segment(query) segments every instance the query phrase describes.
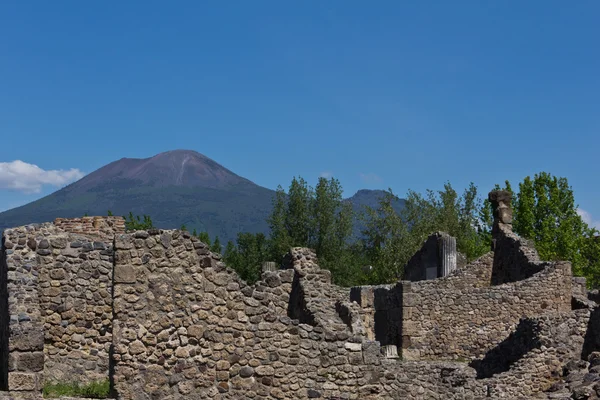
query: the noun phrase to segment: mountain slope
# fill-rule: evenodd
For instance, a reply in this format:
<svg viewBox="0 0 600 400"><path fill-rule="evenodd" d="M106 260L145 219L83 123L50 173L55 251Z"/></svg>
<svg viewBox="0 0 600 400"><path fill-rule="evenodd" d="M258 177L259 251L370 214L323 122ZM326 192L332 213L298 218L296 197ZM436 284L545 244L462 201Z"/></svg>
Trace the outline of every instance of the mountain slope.
<svg viewBox="0 0 600 400"><path fill-rule="evenodd" d="M124 158L109 164L91 173L80 180L43 198L23 206L0 213L0 230L29 223L51 221L58 217L78 217L84 215L106 215L109 209L115 215L126 215L130 211L138 215L146 214L151 216L156 226L164 228L177 228L184 224L190 229L205 230L213 236L218 235L222 240L234 239L236 234L243 231L263 232L267 230L266 219L271 209L271 200L274 192L237 175L200 153L184 150L174 150L144 159Z"/></svg>
<svg viewBox="0 0 600 400"><path fill-rule="evenodd" d="M123 158L98 169L76 182L32 203L0 213L0 231L6 228L32 223L51 221L58 217L72 218L86 215L107 215L108 209L115 215L127 215L130 211L137 215L150 215L155 225L161 228L178 228L184 223L189 230L207 231L211 237L219 236L222 243L235 239L238 232L268 233L267 218L271 211L274 191L257 185L225 168L213 160L195 151L177 150L162 153L146 159ZM361 210L363 205L376 206L377 200L384 191L362 190L349 199L356 211ZM355 236L362 226L355 224Z"/></svg>

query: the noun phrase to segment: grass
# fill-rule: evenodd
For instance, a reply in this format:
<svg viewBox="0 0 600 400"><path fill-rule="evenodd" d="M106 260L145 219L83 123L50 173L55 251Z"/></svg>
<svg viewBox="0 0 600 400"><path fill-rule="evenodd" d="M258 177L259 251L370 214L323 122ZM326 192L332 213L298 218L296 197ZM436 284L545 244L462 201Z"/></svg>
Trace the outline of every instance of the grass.
<svg viewBox="0 0 600 400"><path fill-rule="evenodd" d="M110 393L110 383L108 379L101 381L93 382L83 385L74 382L70 383L46 383L43 388L43 396L47 398L57 398L62 396L96 398L103 399L108 397Z"/></svg>

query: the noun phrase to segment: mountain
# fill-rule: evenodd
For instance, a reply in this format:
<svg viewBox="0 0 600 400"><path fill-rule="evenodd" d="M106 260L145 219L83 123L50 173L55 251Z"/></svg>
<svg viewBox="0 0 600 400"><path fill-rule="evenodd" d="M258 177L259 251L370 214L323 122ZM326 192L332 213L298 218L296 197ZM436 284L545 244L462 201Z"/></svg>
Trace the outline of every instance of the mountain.
<svg viewBox="0 0 600 400"><path fill-rule="evenodd" d="M355 215L358 215L364 211L365 207L369 207L375 209L379 206L379 201L386 193L386 191L380 190L371 190L363 189L358 191L351 197L345 200L351 203ZM353 226L352 240L358 239L361 235L361 231L365 228L365 224L357 217ZM400 212L404 208L405 200L398 198L392 202L392 206L396 212Z"/></svg>
<svg viewBox="0 0 600 400"><path fill-rule="evenodd" d="M268 232L267 218L271 211L274 191L260 186L236 174L209 158L197 152L188 150L173 150L144 159L124 158L106 165L75 182L43 198L20 207L0 213L0 230L30 223L52 221L58 217L72 218L86 215L107 215L108 209L115 215L127 215L130 211L137 215L150 215L155 226L162 228L178 228L184 224L189 230L206 231L213 237L218 235L222 243L235 239L238 232ZM348 200L356 211L364 205L374 206L384 191L361 190Z"/></svg>

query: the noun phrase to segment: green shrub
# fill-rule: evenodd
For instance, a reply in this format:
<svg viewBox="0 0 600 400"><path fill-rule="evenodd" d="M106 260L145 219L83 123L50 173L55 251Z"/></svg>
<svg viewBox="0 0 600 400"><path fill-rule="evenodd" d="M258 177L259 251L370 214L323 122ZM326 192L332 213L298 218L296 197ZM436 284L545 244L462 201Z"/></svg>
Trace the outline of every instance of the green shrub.
<svg viewBox="0 0 600 400"><path fill-rule="evenodd" d="M49 398L57 398L63 396L95 398L103 399L109 397L110 391L110 383L108 379L101 381L93 382L83 385L74 382L68 383L51 383L47 382L43 388L43 396Z"/></svg>

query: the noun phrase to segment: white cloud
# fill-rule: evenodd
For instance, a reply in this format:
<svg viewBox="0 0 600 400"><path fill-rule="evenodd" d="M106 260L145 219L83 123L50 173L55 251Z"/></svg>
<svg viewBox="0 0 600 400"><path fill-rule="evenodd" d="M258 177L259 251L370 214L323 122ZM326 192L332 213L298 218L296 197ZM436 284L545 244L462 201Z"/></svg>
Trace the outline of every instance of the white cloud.
<svg viewBox="0 0 600 400"><path fill-rule="evenodd" d="M582 209L577 209L577 214L581 216L582 220L590 226L600 230L600 220L595 220L590 213Z"/></svg>
<svg viewBox="0 0 600 400"><path fill-rule="evenodd" d="M0 162L0 189L7 189L14 190L26 193L39 193L44 185L63 186L82 178L85 174L78 169L62 170L44 170L36 165L27 163L20 160L16 160L11 162Z"/></svg>
<svg viewBox="0 0 600 400"><path fill-rule="evenodd" d="M359 176L361 180L365 183L371 184L378 183L382 182L383 180L381 177L376 174L372 173L360 173Z"/></svg>
<svg viewBox="0 0 600 400"><path fill-rule="evenodd" d="M319 176L323 178L329 179L329 178L333 177L333 173L330 171L322 171Z"/></svg>

